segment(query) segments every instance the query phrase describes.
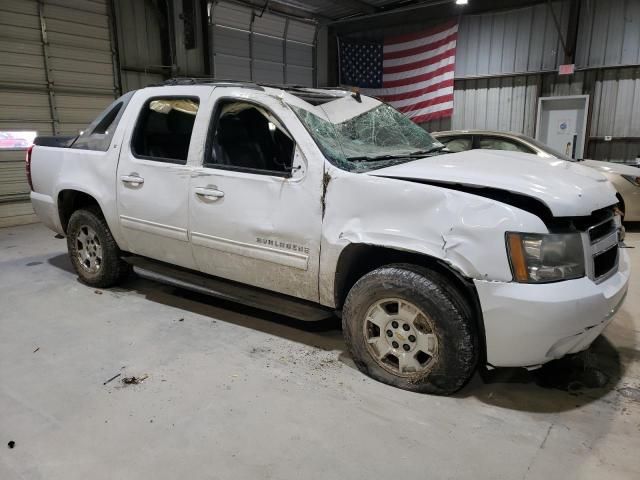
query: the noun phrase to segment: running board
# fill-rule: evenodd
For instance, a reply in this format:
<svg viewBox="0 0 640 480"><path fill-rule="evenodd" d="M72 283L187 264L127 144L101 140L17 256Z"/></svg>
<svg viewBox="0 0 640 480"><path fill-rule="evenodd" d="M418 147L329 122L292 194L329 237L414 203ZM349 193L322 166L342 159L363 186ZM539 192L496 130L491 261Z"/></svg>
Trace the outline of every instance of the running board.
<svg viewBox="0 0 640 480"><path fill-rule="evenodd" d="M256 308L305 321L318 321L332 317L334 312L317 304L276 293L241 284L220 279L142 257L134 256L128 256L123 259L134 266L136 273L145 278L178 287Z"/></svg>

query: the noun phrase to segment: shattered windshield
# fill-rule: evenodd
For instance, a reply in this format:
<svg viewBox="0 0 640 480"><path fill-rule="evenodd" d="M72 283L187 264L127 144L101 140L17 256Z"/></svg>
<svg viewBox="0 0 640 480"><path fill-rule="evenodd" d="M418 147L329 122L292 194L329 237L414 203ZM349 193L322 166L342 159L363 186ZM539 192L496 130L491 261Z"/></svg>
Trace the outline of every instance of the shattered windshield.
<svg viewBox="0 0 640 480"><path fill-rule="evenodd" d="M290 105L312 136L323 153L331 163L347 171L360 172L381 168L425 157L442 150L444 146L423 129L389 105L368 99L368 103L372 108L360 113L355 109L361 105L353 106L353 110L349 108L335 109L333 113L320 107L328 120L306 109L294 105ZM353 116L346 118L350 113L357 113Z"/></svg>

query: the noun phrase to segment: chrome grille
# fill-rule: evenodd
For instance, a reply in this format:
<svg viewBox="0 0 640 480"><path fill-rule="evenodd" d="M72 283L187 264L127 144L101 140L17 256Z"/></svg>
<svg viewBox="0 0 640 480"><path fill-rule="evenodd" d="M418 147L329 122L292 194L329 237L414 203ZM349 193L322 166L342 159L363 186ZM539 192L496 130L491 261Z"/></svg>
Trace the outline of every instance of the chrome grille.
<svg viewBox="0 0 640 480"><path fill-rule="evenodd" d="M588 276L597 283L602 282L616 273L618 269L619 253L618 242L619 244L620 225L616 217L612 216L588 228L585 237L585 251L587 254L587 268Z"/></svg>

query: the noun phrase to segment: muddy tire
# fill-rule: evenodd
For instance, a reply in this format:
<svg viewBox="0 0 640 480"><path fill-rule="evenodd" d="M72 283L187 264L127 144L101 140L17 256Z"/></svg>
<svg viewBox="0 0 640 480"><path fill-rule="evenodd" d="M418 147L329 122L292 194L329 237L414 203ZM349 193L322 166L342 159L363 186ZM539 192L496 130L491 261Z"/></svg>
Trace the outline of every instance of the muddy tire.
<svg viewBox="0 0 640 480"><path fill-rule="evenodd" d="M443 395L452 394L464 386L474 373L478 360L478 336L472 316L471 310L465 300L443 276L424 268L406 264L399 264L379 268L362 277L352 288L345 301L342 318L344 335L353 359L360 370L378 381L410 391Z"/></svg>
<svg viewBox="0 0 640 480"><path fill-rule="evenodd" d="M98 207L88 207L76 211L71 215L67 230L67 245L70 258L74 268L82 282L93 287L105 288L113 286L125 278L131 271L131 267L121 259L121 253Z"/></svg>

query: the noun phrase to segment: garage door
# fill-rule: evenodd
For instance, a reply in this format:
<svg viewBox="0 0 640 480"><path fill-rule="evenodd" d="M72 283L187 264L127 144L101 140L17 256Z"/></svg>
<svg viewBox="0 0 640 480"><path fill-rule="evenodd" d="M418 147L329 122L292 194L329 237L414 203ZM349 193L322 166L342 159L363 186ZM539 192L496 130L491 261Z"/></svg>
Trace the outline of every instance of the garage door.
<svg viewBox="0 0 640 480"><path fill-rule="evenodd" d="M31 210L25 202L28 198L28 188L24 172L24 149L22 139L30 139L32 135L73 134L88 124L119 92L114 66L109 13L106 0L45 0L40 2L33 0L1 0L0 5L0 128L0 225L23 223L33 218Z"/></svg>
<svg viewBox="0 0 640 480"><path fill-rule="evenodd" d="M256 10L233 3L219 2L214 5L211 13L213 25L212 32L213 70L215 77L221 79L248 80L258 82L280 84L315 85L314 63L316 34L316 25L290 18Z"/></svg>

